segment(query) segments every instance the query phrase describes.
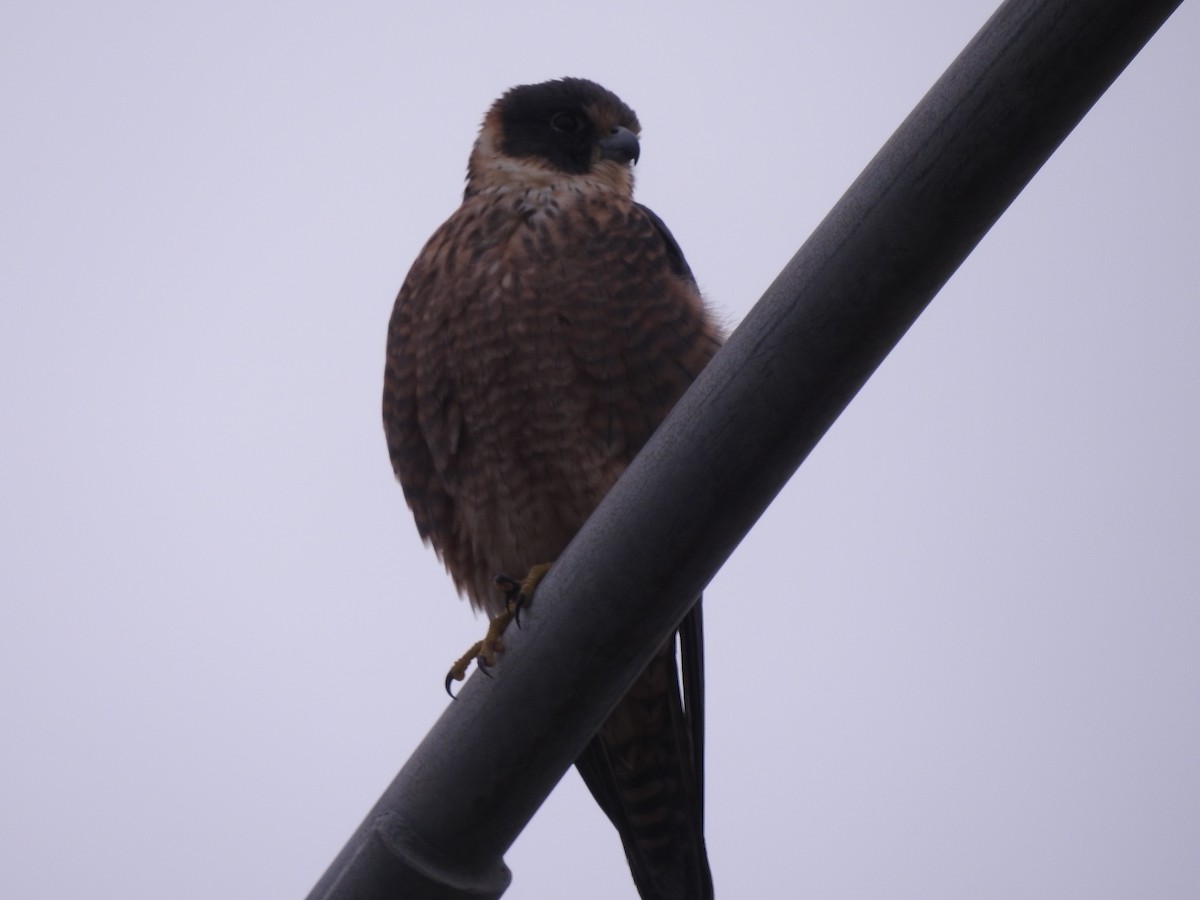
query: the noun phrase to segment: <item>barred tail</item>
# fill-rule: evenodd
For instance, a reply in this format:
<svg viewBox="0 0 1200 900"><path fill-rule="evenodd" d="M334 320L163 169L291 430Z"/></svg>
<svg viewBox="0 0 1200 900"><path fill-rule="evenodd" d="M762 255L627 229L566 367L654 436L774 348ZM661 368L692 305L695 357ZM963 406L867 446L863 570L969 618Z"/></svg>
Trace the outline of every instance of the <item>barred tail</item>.
<svg viewBox="0 0 1200 900"><path fill-rule="evenodd" d="M703 834L703 701L700 608L698 603L680 628L686 707L681 696L674 639L663 646L585 750L576 764L589 788L619 832L638 891L643 900L709 900L714 895Z"/></svg>

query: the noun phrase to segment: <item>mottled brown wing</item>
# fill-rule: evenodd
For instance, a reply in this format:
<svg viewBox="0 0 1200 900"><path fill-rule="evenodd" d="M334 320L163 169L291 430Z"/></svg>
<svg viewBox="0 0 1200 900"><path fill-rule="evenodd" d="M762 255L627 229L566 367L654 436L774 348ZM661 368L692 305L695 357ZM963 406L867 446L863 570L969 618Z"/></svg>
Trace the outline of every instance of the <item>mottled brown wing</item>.
<svg viewBox="0 0 1200 900"><path fill-rule="evenodd" d="M698 601L679 629L685 703L681 697L674 637L662 648L576 762L582 778L620 834L633 877L643 900L706 900L714 895L703 834L703 748L704 736L702 604ZM632 332L643 336L627 356L626 376L634 386L629 411L621 418L633 450L639 449L713 354L719 341L710 321L689 304L657 304L646 301L644 294L627 308L619 304ZM643 290L658 279L687 285L694 299L700 297L683 254L662 221L647 208L639 206L638 237L643 247L652 247L654 278L647 278L645 267L639 280ZM670 296L671 288L650 288L650 296ZM634 409L645 415L643 431Z"/></svg>
<svg viewBox="0 0 1200 900"><path fill-rule="evenodd" d="M419 305L414 298L427 297L444 288L444 254L438 249L448 244L453 234L448 221L430 240L412 268L395 302L388 332L382 411L385 434L393 470L400 483L422 539L428 541L445 529L452 518L451 499L447 493L442 468L435 459L435 449L442 458L452 454L454 424L460 417L446 373L433 369L420 372L414 338L418 332L426 336L432 329L416 318L429 311L424 303ZM420 405L441 410L440 417L425 415L426 421L433 419L435 435L441 437L431 442L426 428L420 422Z"/></svg>
<svg viewBox="0 0 1200 900"><path fill-rule="evenodd" d="M598 223L597 242L604 251L581 260L600 289L591 303L581 304L575 309L570 345L581 380L588 386L592 400L592 437L622 451L622 463L629 462L716 351L720 338L705 312L697 290L677 245L659 219L642 206L632 205L619 227L606 229L603 222Z"/></svg>

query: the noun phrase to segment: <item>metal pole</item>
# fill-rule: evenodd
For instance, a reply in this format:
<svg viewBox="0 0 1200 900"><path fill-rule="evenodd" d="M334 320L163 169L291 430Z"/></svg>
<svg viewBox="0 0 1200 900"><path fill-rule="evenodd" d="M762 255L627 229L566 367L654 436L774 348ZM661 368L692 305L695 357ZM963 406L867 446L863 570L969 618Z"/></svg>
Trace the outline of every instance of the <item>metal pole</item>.
<svg viewBox="0 0 1200 900"><path fill-rule="evenodd" d="M503 854L645 663L812 448L979 240L1181 0L1010 0L1002 5L885 145L768 290L546 577L492 679L473 677L420 745L315 888L309 898L497 898L510 882Z"/></svg>

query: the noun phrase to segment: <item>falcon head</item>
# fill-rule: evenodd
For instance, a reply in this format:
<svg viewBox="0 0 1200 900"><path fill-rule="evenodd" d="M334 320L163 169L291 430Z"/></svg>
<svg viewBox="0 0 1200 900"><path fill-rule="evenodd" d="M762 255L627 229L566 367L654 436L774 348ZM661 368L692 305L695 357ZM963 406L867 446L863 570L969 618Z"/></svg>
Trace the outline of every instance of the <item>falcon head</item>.
<svg viewBox="0 0 1200 900"><path fill-rule="evenodd" d="M486 116L468 165L467 197L487 187L538 187L575 179L607 185L628 198L633 190L632 164L639 158L639 124L636 114L613 93L593 82L577 78L565 78L537 84L513 87L495 102Z"/></svg>

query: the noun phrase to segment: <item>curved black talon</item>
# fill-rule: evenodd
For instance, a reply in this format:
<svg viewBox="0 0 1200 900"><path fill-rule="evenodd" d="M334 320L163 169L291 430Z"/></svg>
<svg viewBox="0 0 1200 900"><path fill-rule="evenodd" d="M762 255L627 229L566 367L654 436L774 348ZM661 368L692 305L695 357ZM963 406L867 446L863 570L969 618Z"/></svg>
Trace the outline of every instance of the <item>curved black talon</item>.
<svg viewBox="0 0 1200 900"><path fill-rule="evenodd" d="M476 660L477 669L490 679L494 678L493 677L490 672L490 667L485 662L482 657L478 657Z"/></svg>
<svg viewBox="0 0 1200 900"><path fill-rule="evenodd" d="M507 610L512 614L515 625L520 629L520 612L526 600L521 583L506 575L499 575L494 577L494 582L501 591L505 597Z"/></svg>
<svg viewBox="0 0 1200 900"><path fill-rule="evenodd" d="M456 700L457 699L456 695L452 692L451 687L454 680L453 670L446 675L444 684L445 690L452 700Z"/></svg>

